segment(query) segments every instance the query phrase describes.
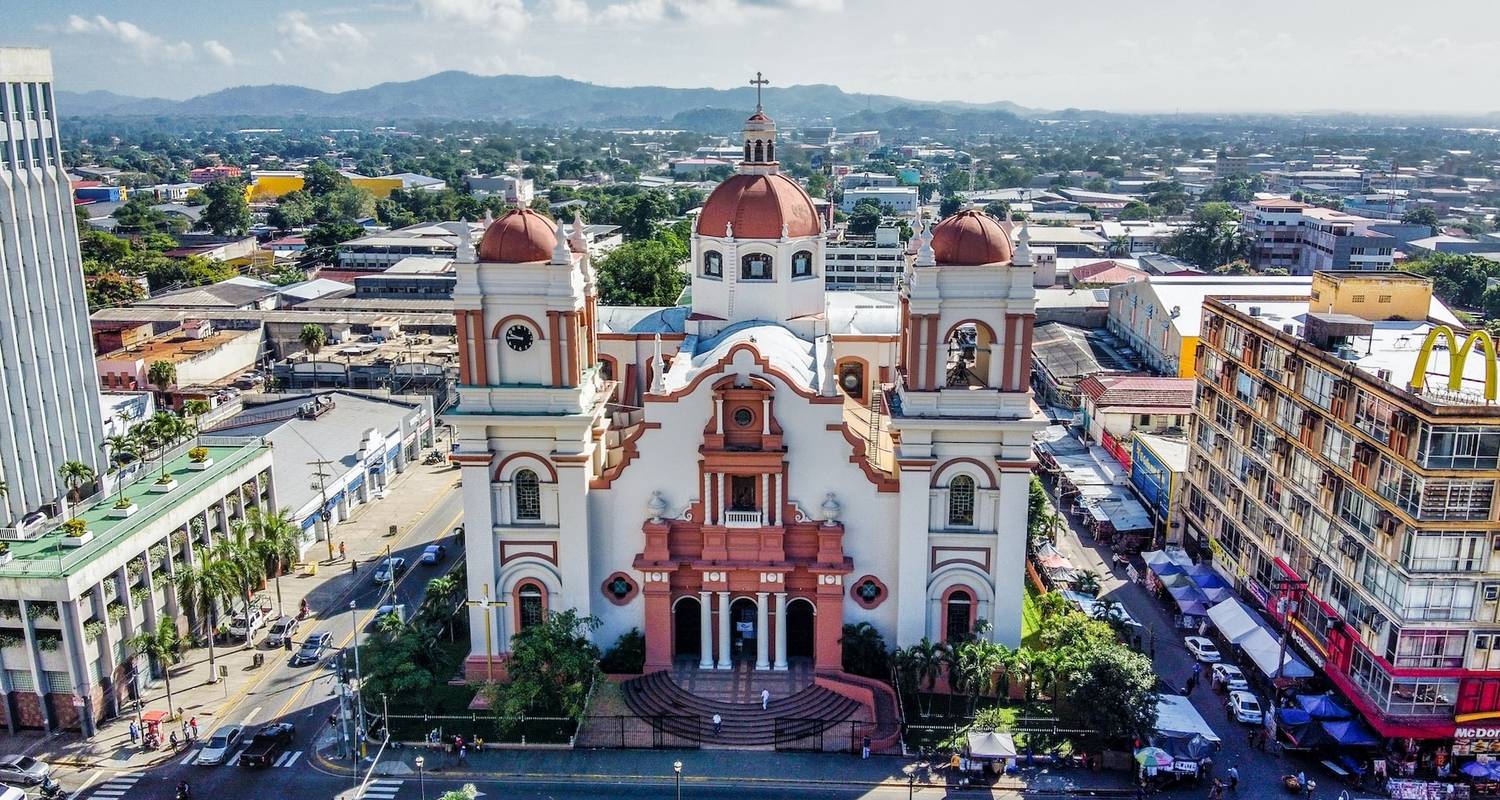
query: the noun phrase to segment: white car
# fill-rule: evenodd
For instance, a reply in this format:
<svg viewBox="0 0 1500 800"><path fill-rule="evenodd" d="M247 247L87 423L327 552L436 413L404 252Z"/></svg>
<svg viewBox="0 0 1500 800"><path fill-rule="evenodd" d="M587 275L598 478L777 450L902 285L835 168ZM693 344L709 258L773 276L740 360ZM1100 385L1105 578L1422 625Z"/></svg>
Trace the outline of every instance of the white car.
<svg viewBox="0 0 1500 800"><path fill-rule="evenodd" d="M1199 662L1209 664L1221 662L1221 655L1212 641L1206 638L1197 636L1189 636L1184 638L1184 644L1189 653L1193 655Z"/></svg>
<svg viewBox="0 0 1500 800"><path fill-rule="evenodd" d="M1258 725L1263 723L1263 712L1255 696L1248 691L1234 691L1229 694L1229 699L1226 705L1229 713L1236 721L1246 724Z"/></svg>
<svg viewBox="0 0 1500 800"><path fill-rule="evenodd" d="M1221 663L1217 663L1212 666L1211 673L1216 682L1231 691L1239 691L1248 690L1249 686L1244 674L1237 666Z"/></svg>
<svg viewBox="0 0 1500 800"><path fill-rule="evenodd" d="M216 729L200 750L195 763L201 765L218 765L227 760L232 750L240 743L244 735L244 727L239 725L225 725Z"/></svg>
<svg viewBox="0 0 1500 800"><path fill-rule="evenodd" d="M244 637L249 633L259 630L266 622L266 617L259 607L253 606L249 609L249 624L247 629L245 613L234 615L229 625L230 634L237 637Z"/></svg>

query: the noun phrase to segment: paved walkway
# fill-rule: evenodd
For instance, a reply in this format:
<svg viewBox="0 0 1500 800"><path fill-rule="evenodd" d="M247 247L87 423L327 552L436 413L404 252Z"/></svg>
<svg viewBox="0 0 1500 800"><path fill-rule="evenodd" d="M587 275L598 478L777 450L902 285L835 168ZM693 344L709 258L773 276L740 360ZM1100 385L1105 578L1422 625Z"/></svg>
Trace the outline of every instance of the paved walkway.
<svg viewBox="0 0 1500 800"><path fill-rule="evenodd" d="M365 565L382 557L387 546L394 545L415 523L437 506L458 484L459 470L444 466L427 466L415 463L393 481L385 499L374 500L356 508L351 519L336 525L333 532L335 542L345 542L349 559L357 559L361 565L357 575L350 572L348 560L327 561L327 544L315 541L304 555L309 562L281 578L282 601L292 614L306 597L314 616L343 610L358 579L367 579L374 564ZM268 654L262 643L252 647L216 647L216 664L229 670L227 679L210 684L207 648L193 648L172 670L172 701L188 717L197 717L200 733L206 737L218 720L226 718L269 672L280 651L269 654L265 664L257 668L253 663L255 654ZM45 736L23 733L13 736L0 735L0 752L26 753L58 766L79 768L136 769L168 761L174 756L166 749L148 751L131 743L128 729L135 718L133 713L100 724L96 736L86 740L75 732ZM164 681L157 681L146 694L145 709L169 710ZM265 592L275 602L276 588L273 581ZM389 536L391 525L397 526L397 537ZM439 530L450 530L457 519Z"/></svg>

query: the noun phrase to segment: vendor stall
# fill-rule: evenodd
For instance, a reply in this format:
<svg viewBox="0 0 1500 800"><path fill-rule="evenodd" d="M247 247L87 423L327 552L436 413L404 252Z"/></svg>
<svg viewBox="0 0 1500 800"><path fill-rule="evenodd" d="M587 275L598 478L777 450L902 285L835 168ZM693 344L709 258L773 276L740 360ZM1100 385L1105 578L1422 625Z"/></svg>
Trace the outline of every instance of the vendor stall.
<svg viewBox="0 0 1500 800"><path fill-rule="evenodd" d="M1186 696L1161 694L1158 701L1158 717L1155 731L1149 738L1150 744L1170 754L1173 758L1172 771L1195 777L1199 774L1199 763L1219 750L1222 741L1199 713Z"/></svg>
<svg viewBox="0 0 1500 800"><path fill-rule="evenodd" d="M1006 770L1015 766L1017 751L1011 734L992 731L970 731L967 735L965 755L973 770L988 768L995 774L1003 774Z"/></svg>

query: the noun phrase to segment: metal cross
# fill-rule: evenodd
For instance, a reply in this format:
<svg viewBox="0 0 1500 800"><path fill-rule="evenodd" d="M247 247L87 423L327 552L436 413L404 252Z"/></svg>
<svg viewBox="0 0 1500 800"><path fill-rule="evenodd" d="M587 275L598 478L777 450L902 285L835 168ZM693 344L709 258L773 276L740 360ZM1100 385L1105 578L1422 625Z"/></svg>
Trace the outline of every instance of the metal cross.
<svg viewBox="0 0 1500 800"><path fill-rule="evenodd" d="M762 99L761 97L762 87L769 84L769 80L763 78L762 73L757 71L755 78L748 83L756 87L757 97L757 111L760 111L762 107Z"/></svg>

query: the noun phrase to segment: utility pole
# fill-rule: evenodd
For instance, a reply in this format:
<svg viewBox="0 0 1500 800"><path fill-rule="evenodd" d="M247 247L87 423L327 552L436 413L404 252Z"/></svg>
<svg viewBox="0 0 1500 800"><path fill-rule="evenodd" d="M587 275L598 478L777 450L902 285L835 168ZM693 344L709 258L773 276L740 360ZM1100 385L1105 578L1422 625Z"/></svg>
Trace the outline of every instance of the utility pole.
<svg viewBox="0 0 1500 800"><path fill-rule="evenodd" d="M1283 628L1280 644L1278 663L1273 681L1284 678L1284 668L1287 658L1287 646L1291 631L1292 617L1297 613L1300 600L1300 593L1306 589L1308 581L1298 578L1281 577L1273 579L1279 594L1278 602L1280 606ZM1285 592L1286 587L1292 587L1296 594L1288 596Z"/></svg>
<svg viewBox="0 0 1500 800"><path fill-rule="evenodd" d="M363 735L365 719L362 692L356 688L354 698L356 722L355 752L357 757L363 755L364 747ZM353 637L351 644L354 653L355 685L359 687L361 680L361 674L359 656L359 644L357 611L356 601L350 600L349 607L351 618L351 630Z"/></svg>
<svg viewBox="0 0 1500 800"><path fill-rule="evenodd" d="M318 486L321 499L319 513L319 518L322 522L328 550L328 559L331 563L334 558L334 553L329 513L327 508L328 502L326 491L326 478L331 477L331 473L325 470L335 462L324 459L317 459L306 463L310 466L316 467L315 475L318 481Z"/></svg>

